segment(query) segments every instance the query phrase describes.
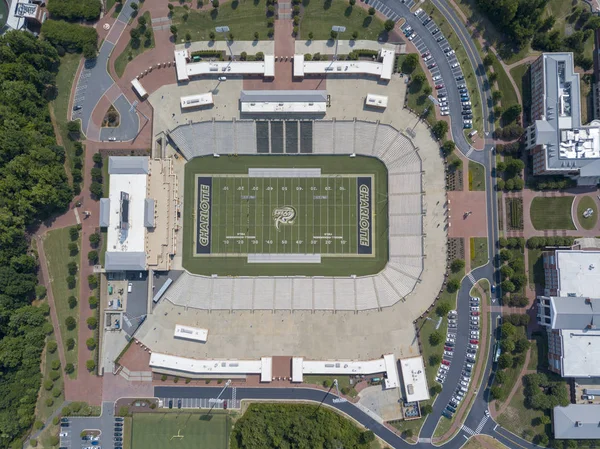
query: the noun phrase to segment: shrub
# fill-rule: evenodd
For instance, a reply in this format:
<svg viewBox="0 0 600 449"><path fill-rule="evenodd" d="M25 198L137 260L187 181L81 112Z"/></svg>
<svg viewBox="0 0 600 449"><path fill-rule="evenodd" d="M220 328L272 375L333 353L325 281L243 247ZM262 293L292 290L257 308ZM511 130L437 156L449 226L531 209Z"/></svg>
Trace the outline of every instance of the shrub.
<svg viewBox="0 0 600 449"><path fill-rule="evenodd" d="M215 9L219 7L219 0L212 0L212 5L214 9L215 7Z"/></svg>
<svg viewBox="0 0 600 449"><path fill-rule="evenodd" d="M98 262L99 258L98 252L95 250L91 250L93 251L88 252L88 261L93 264L95 264Z"/></svg>
<svg viewBox="0 0 600 449"><path fill-rule="evenodd" d="M65 372L68 374L70 374L74 372L74 365L71 363L67 363L65 366Z"/></svg>
<svg viewBox="0 0 600 449"><path fill-rule="evenodd" d="M429 364L432 366L438 365L441 361L441 359L440 355L436 354L434 354L429 357Z"/></svg>
<svg viewBox="0 0 600 449"><path fill-rule="evenodd" d="M46 287L40 284L41 285L37 285L35 288L36 297L39 299L42 299L46 297L47 291Z"/></svg>
<svg viewBox="0 0 600 449"><path fill-rule="evenodd" d="M341 393L344 395L348 395L350 391L350 388L345 386L341 389Z"/></svg>
<svg viewBox="0 0 600 449"><path fill-rule="evenodd" d="M370 16L374 16L376 13L376 11L374 7L370 7L368 10L368 13Z"/></svg>
<svg viewBox="0 0 600 449"><path fill-rule="evenodd" d="M166 381L167 379L167 375L164 375L164 373L161 377L161 381Z"/></svg>
<svg viewBox="0 0 600 449"><path fill-rule="evenodd" d="M504 371L498 371L495 376L495 381L499 384L503 384L506 382L507 376L506 372Z"/></svg>
<svg viewBox="0 0 600 449"><path fill-rule="evenodd" d="M52 390L52 394L54 398L58 398L62 393L62 390L56 387Z"/></svg>
<svg viewBox="0 0 600 449"><path fill-rule="evenodd" d="M457 279L451 279L447 284L447 290L449 293L453 293L459 290L460 286L460 281Z"/></svg>
<svg viewBox="0 0 600 449"><path fill-rule="evenodd" d="M96 340L93 338L91 337L86 340L86 345L89 350L94 350L96 347Z"/></svg>
<svg viewBox="0 0 600 449"><path fill-rule="evenodd" d="M451 268L452 272L456 273L460 271L465 268L465 261L462 259L455 259L451 264Z"/></svg>
<svg viewBox="0 0 600 449"><path fill-rule="evenodd" d="M431 405L430 404L426 404L422 406L421 410L422 416L426 416L434 411Z"/></svg>
<svg viewBox="0 0 600 449"><path fill-rule="evenodd" d="M76 322L75 318L72 316L68 316L65 320L65 324L68 330L72 330L75 329L77 323Z"/></svg>
<svg viewBox="0 0 600 449"><path fill-rule="evenodd" d="M175 376L173 380L174 383L178 383L179 381L179 377L177 376Z"/></svg>
<svg viewBox="0 0 600 449"><path fill-rule="evenodd" d="M29 442L32 447L37 447L38 444L37 439L33 438L32 437L29 441ZM50 397L49 399L51 399Z"/></svg>
<svg viewBox="0 0 600 449"><path fill-rule="evenodd" d="M55 381L59 379L60 378L60 374L58 371L54 370L51 370L49 374L49 378L53 381Z"/></svg>
<svg viewBox="0 0 600 449"><path fill-rule="evenodd" d="M501 390L499 386L492 386L490 389L490 395L492 399L500 399L502 395Z"/></svg>
<svg viewBox="0 0 600 449"><path fill-rule="evenodd" d="M437 305L436 310L437 315L441 317L446 316L451 309L451 307L450 303L446 301L442 301Z"/></svg>
<svg viewBox="0 0 600 449"><path fill-rule="evenodd" d="M58 346L56 341L52 340L49 340L47 344L47 349L50 353L54 353L57 349Z"/></svg>
<svg viewBox="0 0 600 449"><path fill-rule="evenodd" d="M429 337L429 342L432 346L436 346L441 343L442 339L442 335L439 331L435 331L431 333Z"/></svg>
<svg viewBox="0 0 600 449"><path fill-rule="evenodd" d="M255 59L258 61L263 61L264 59L264 53L262 52L257 52L255 56Z"/></svg>
<svg viewBox="0 0 600 449"><path fill-rule="evenodd" d="M79 233L76 227L72 227L70 228L69 229L69 235L71 240L74 241L78 239L79 235Z"/></svg>
<svg viewBox="0 0 600 449"><path fill-rule="evenodd" d="M100 240L100 236L98 233L94 233L89 236L89 241L91 245L95 247L99 244Z"/></svg>
<svg viewBox="0 0 600 449"><path fill-rule="evenodd" d="M87 318L86 322L89 328L94 329L97 327L97 318L94 316L90 316L92 317Z"/></svg>
<svg viewBox="0 0 600 449"><path fill-rule="evenodd" d="M68 307L72 309L76 307L77 303L77 299L75 296L71 295L68 299Z"/></svg>
<svg viewBox="0 0 600 449"><path fill-rule="evenodd" d="M332 384L330 380L327 379L323 381L323 387L328 388L330 388Z"/></svg>
<svg viewBox="0 0 600 449"><path fill-rule="evenodd" d="M311 30L308 34L309 41L310 39L311 41L314 37L314 34Z"/></svg>
<svg viewBox="0 0 600 449"><path fill-rule="evenodd" d="M94 309L95 308L98 306L99 298L95 296L90 296L88 300L90 308Z"/></svg>
<svg viewBox="0 0 600 449"><path fill-rule="evenodd" d="M389 19L385 21L384 25L384 29L389 32L393 30L395 25L395 23L393 20Z"/></svg>
<svg viewBox="0 0 600 449"><path fill-rule="evenodd" d="M53 406L54 402L54 399L52 397L48 397L45 401L45 405L48 407L49 407Z"/></svg>
<svg viewBox="0 0 600 449"><path fill-rule="evenodd" d="M68 350L72 350L74 348L75 344L75 340L72 338L68 338L66 341L66 346Z"/></svg>
<svg viewBox="0 0 600 449"><path fill-rule="evenodd" d="M93 274L92 274L88 276L88 283L91 288L96 288L98 285L98 276Z"/></svg>
<svg viewBox="0 0 600 449"><path fill-rule="evenodd" d="M60 368L61 364L60 365L60 360L54 360L51 362L51 366L52 370L58 370Z"/></svg>
<svg viewBox="0 0 600 449"><path fill-rule="evenodd" d="M86 369L91 372L91 371L95 370L96 366L96 362L93 360L91 359L86 361Z"/></svg>
<svg viewBox="0 0 600 449"><path fill-rule="evenodd" d="M102 157L100 153L98 152L93 155L93 162L97 165L102 165Z"/></svg>
<svg viewBox="0 0 600 449"><path fill-rule="evenodd" d="M54 386L54 382L50 379L46 379L43 384L44 389L48 391L52 390L53 386Z"/></svg>
<svg viewBox="0 0 600 449"><path fill-rule="evenodd" d="M361 434L360 439L363 444L368 444L375 440L375 436L373 432L369 430L367 431L365 431Z"/></svg>
<svg viewBox="0 0 600 449"><path fill-rule="evenodd" d="M89 27L63 21L49 19L44 22L41 29L43 35L46 40L56 47L60 46L69 52L76 52L78 53L86 51L86 58L92 50L95 53L97 47L98 35L96 29Z"/></svg>
<svg viewBox="0 0 600 449"><path fill-rule="evenodd" d="M125 406L121 406L119 409L118 416L123 417L125 417L129 415L129 407Z"/></svg>

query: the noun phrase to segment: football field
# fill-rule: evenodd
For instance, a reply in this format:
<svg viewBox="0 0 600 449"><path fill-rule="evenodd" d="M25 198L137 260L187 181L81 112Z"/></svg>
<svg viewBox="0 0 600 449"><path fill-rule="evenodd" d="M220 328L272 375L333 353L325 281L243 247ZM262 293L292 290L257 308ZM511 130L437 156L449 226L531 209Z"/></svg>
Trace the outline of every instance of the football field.
<svg viewBox="0 0 600 449"><path fill-rule="evenodd" d="M318 254L322 256L374 256L372 228L375 223L372 202L375 198L374 183L371 175L337 174L306 176L296 172L297 176L287 177L284 169L279 176L255 176L251 174L196 174L196 234L195 249L196 255L207 255L246 256L250 254Z"/></svg>

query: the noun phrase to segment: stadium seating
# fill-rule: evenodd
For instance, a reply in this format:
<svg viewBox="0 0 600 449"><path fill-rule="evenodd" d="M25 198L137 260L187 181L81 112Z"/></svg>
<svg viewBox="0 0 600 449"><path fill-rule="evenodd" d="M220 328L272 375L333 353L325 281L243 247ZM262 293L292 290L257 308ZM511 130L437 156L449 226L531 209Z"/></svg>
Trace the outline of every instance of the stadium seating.
<svg viewBox="0 0 600 449"><path fill-rule="evenodd" d="M294 309L299 310L313 310L313 300L314 296L313 291L313 280L310 278L295 278L293 281L293 297L292 304Z"/></svg>
<svg viewBox="0 0 600 449"><path fill-rule="evenodd" d="M319 154L333 154L333 136L332 121L315 121L313 126L314 138L314 153Z"/></svg>
<svg viewBox="0 0 600 449"><path fill-rule="evenodd" d="M379 157L386 152L389 147L394 141L398 135L398 131L388 125L384 125L380 124L378 130L373 151L373 155Z"/></svg>
<svg viewBox="0 0 600 449"><path fill-rule="evenodd" d="M332 122L334 127L334 150L335 154L350 154L354 152L354 122L346 121L335 121L337 122Z"/></svg>
<svg viewBox="0 0 600 449"><path fill-rule="evenodd" d="M364 154L368 155L372 154L373 145L375 140L375 136L377 132L378 126L376 123L373 123L361 121L355 121L355 151L359 152L360 154Z"/></svg>
<svg viewBox="0 0 600 449"><path fill-rule="evenodd" d="M314 308L318 310L333 310L334 306L334 291L333 284L334 286L333 278L328 277L326 278L318 278L314 279L313 284L313 288Z"/></svg>
<svg viewBox="0 0 600 449"><path fill-rule="evenodd" d="M240 310L253 310L253 301L255 293L254 288L254 279L249 277L247 278L234 278L233 283L233 289L232 308Z"/></svg>
<svg viewBox="0 0 600 449"><path fill-rule="evenodd" d="M335 302L335 310L356 310L356 280L351 278L334 278Z"/></svg>

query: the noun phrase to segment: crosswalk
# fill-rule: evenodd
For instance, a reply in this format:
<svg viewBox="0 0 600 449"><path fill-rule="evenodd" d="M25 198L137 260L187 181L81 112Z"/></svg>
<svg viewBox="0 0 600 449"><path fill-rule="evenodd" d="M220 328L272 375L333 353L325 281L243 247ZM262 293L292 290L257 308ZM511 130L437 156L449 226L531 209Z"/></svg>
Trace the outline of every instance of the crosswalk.
<svg viewBox="0 0 600 449"><path fill-rule="evenodd" d="M483 428L487 422L489 418L488 416L485 416L481 421L475 430L473 430L467 426L465 425L462 426L462 430L468 434L472 436L475 435L480 434Z"/></svg>
<svg viewBox="0 0 600 449"><path fill-rule="evenodd" d="M209 409L213 407L222 408L226 400L227 404L227 408L232 409L230 408L239 409L240 407L240 402L236 397L236 389L232 388L232 399L199 398L159 398L163 408L169 408L169 403L173 409L178 408L179 401L181 401L181 409Z"/></svg>
<svg viewBox="0 0 600 449"><path fill-rule="evenodd" d="M473 275L471 274L473 273L469 273L467 276L470 281L474 284L477 282Z"/></svg>

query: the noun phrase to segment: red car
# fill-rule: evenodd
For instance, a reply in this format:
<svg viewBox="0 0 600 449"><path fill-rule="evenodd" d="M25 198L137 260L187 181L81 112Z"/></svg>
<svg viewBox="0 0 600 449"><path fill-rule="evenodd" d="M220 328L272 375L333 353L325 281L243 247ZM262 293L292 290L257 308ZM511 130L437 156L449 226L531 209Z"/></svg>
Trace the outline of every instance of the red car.
<svg viewBox="0 0 600 449"><path fill-rule="evenodd" d="M478 340L470 340L470 343L473 344L478 344Z"/></svg>
<svg viewBox="0 0 600 449"><path fill-rule="evenodd" d="M478 312L471 312L471 315L474 316L478 316L481 314Z"/></svg>
<svg viewBox="0 0 600 449"><path fill-rule="evenodd" d="M439 90L440 89L444 88L444 84L439 84L434 87Z"/></svg>
<svg viewBox="0 0 600 449"><path fill-rule="evenodd" d="M454 348L452 347L446 346L443 348L447 351L452 352Z"/></svg>
<svg viewBox="0 0 600 449"><path fill-rule="evenodd" d="M441 363L447 366L450 366L450 362L447 360L443 359Z"/></svg>
<svg viewBox="0 0 600 449"><path fill-rule="evenodd" d="M424 58L430 55L430 53L431 52L427 51L421 54L423 55L420 55Z"/></svg>

